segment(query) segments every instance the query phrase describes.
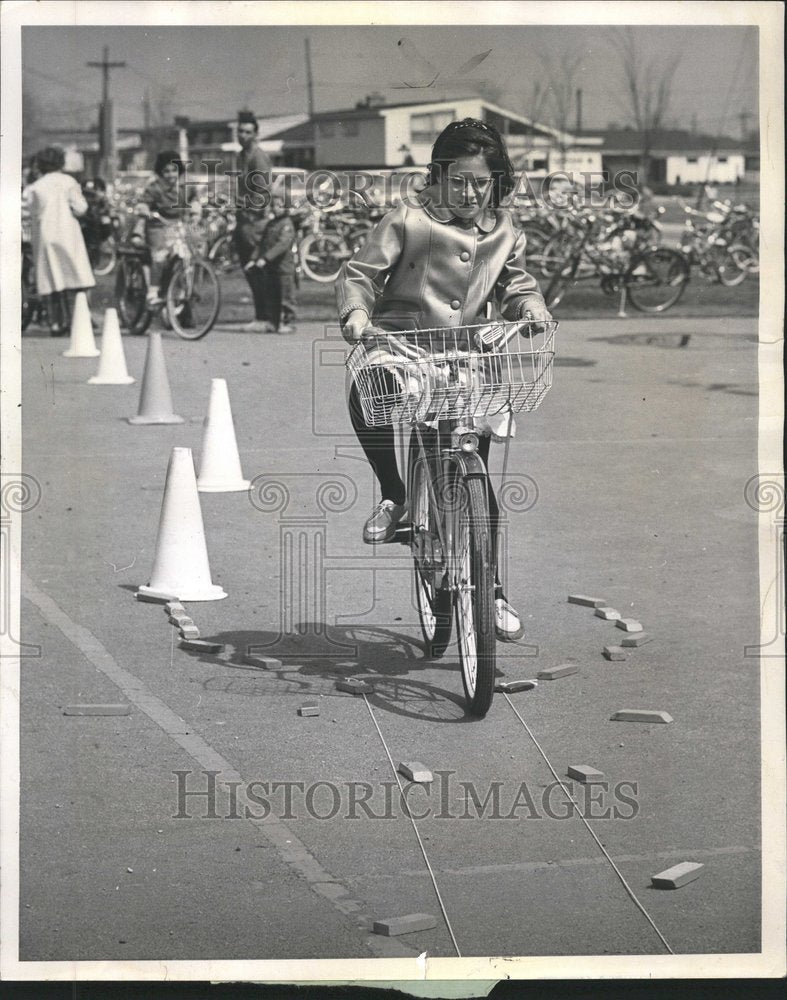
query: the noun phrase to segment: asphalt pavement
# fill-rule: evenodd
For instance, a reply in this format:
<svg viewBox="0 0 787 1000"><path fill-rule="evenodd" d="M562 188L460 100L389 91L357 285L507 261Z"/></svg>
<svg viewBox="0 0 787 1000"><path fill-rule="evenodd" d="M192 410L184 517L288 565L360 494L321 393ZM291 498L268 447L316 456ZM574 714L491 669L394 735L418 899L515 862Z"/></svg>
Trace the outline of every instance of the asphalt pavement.
<svg viewBox="0 0 787 1000"><path fill-rule="evenodd" d="M344 405L343 345L332 328L305 322L294 337L252 334L222 325L194 344L165 333L164 346L175 409L186 421L176 426L133 426L147 338L124 337L128 366L138 383L122 387L86 385L97 362L62 358L64 342L34 334L23 337L24 470L42 484L42 501L23 517L23 640L40 645L40 656L23 659L20 953L23 960L267 959L433 955L652 955L758 951L760 934L759 665L743 648L759 641L755 512L744 503L744 483L757 472L757 319L634 318L565 321L559 329L554 387L537 413L521 415L509 467L522 488L507 518L507 593L526 621L524 640L498 649L504 679L527 678L570 659L579 672L506 699L498 694L484 721L466 716L455 644L440 661L424 661L412 599L410 562L404 546L364 547L360 528L373 503L372 480L352 437ZM197 462L212 377L227 379L244 476L254 481L252 492L200 495L213 579L230 595L223 601L186 604L202 635L226 644L219 655L181 651L162 607L135 601L134 590L149 581L167 464L173 446L190 446ZM566 599L574 592L595 595L642 624L653 639L617 663L601 655L623 632ZM421 845L397 798L391 760L421 761L436 774L433 787L410 792ZM433 914L435 928L393 938L371 933L371 921L412 913ZM683 860L703 863L702 877L674 892L650 888L650 876ZM76 702L125 702L127 717L65 717L63 707ZM675 721L664 725L609 721L623 707L666 711ZM569 764L595 766L608 782L594 794L565 776ZM335 679L348 674L372 681L369 699L335 691ZM249 645L283 661L269 670L242 662ZM556 776L567 784L587 822L570 809ZM296 710L308 700L319 703L320 716L302 719Z"/></svg>

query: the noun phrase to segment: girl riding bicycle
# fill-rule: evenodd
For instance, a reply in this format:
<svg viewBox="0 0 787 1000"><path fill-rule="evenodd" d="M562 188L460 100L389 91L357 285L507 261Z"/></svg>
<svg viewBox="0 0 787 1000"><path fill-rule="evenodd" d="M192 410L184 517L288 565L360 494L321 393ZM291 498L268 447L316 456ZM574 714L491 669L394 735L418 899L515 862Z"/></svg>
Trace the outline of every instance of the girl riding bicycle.
<svg viewBox="0 0 787 1000"><path fill-rule="evenodd" d="M514 186L514 172L503 139L494 126L471 118L450 123L434 142L427 186L414 201L404 201L383 218L354 258L344 264L336 284L337 303L343 335L351 345L361 340L370 324L387 331L455 327L484 321L487 302L494 300L503 319L515 321L527 316L541 324L551 319L535 279L525 269L525 235L514 226L510 212L499 205ZM381 500L365 523L363 541L373 544L389 541L407 512L405 489L397 464L392 426L370 427L363 416L357 387L352 383L349 400L351 422L380 486ZM495 594L496 635L502 641L513 641L525 633L519 615L506 599L497 576ZM495 552L499 512L494 490L486 479ZM491 438L481 438L479 453L486 466Z"/></svg>
<svg viewBox="0 0 787 1000"><path fill-rule="evenodd" d="M187 204L182 186L185 173L185 165L177 153L171 150L159 152L156 158L154 168L156 176L146 187L136 211L140 216L134 227L131 238L132 244L142 245L146 243L150 253L150 266L146 268L146 278L148 283L147 300L149 307L161 304L159 288L162 277L163 266L167 259L170 247L178 236L177 222L200 211L198 204Z"/></svg>

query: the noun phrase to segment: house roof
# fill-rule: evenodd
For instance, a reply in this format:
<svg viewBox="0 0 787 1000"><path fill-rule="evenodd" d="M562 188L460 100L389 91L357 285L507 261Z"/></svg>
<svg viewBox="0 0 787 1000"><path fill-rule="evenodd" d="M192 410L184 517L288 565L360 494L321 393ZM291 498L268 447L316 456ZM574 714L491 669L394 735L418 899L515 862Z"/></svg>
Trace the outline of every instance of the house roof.
<svg viewBox="0 0 787 1000"><path fill-rule="evenodd" d="M728 136L715 136L676 129L659 129L649 135L649 146L653 153L685 153L689 152L708 153L713 150L718 153L743 152L744 143ZM608 155L632 153L638 155L644 146L644 133L639 130L627 128L595 131L593 134L601 136L603 140L602 153ZM581 132L577 134L580 140L591 133Z"/></svg>

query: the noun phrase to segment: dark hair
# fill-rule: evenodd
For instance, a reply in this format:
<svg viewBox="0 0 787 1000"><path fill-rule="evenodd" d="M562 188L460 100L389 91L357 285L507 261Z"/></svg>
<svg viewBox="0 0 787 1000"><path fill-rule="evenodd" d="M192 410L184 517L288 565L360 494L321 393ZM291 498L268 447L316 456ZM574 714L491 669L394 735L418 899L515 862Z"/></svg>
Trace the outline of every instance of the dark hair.
<svg viewBox="0 0 787 1000"><path fill-rule="evenodd" d="M52 146L42 149L37 153L35 158L36 164L40 172L44 174L60 170L64 167L65 161L65 154L62 148L58 146Z"/></svg>
<svg viewBox="0 0 787 1000"><path fill-rule="evenodd" d="M238 124L252 124L256 132L258 129L258 121L254 113L248 110L239 110L237 117Z"/></svg>
<svg viewBox="0 0 787 1000"><path fill-rule="evenodd" d="M439 183L449 164L464 156L483 155L488 165L493 179L490 205L495 208L515 187L514 170L503 139L498 130L492 125L476 119L466 118L460 121L451 122L439 135L433 145L428 176L428 185Z"/></svg>
<svg viewBox="0 0 787 1000"><path fill-rule="evenodd" d="M166 166L174 163L178 170L179 175L182 176L185 172L185 166L178 153L172 150L163 150L157 155L154 166L155 173L159 176L163 176L163 171Z"/></svg>

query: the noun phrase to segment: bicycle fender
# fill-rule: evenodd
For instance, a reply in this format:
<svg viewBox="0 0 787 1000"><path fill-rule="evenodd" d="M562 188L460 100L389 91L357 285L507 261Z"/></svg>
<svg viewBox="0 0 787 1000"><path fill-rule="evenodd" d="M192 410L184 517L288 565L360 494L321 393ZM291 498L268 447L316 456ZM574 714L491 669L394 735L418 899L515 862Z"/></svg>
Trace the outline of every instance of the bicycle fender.
<svg viewBox="0 0 787 1000"><path fill-rule="evenodd" d="M479 455L475 454L457 453L453 453L451 460L452 464L456 467L464 478L486 479L487 471L485 466Z"/></svg>

